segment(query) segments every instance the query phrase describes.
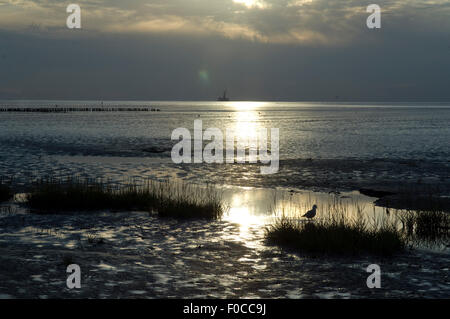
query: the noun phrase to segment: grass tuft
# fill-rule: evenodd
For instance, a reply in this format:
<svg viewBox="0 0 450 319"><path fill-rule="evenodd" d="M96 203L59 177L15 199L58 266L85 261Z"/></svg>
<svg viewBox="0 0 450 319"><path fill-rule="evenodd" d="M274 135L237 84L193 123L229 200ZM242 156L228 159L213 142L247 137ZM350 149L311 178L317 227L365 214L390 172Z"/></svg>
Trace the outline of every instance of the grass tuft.
<svg viewBox="0 0 450 319"><path fill-rule="evenodd" d="M409 237L433 242L434 241L444 241L450 239L450 213L436 210L438 211L410 211L404 212L399 216L402 224L402 228Z"/></svg>
<svg viewBox="0 0 450 319"><path fill-rule="evenodd" d="M187 218L218 219L224 214L224 208L221 198L217 190L211 186L202 187L180 182L158 182L149 180L141 186L131 182L124 186L116 186L110 183L76 178L72 177L64 180L54 179L44 179L39 181L27 196L27 202L30 208L39 212L52 213L57 213L71 211L95 211L108 209L116 211L125 210L136 210L155 211L162 217Z"/></svg>
<svg viewBox="0 0 450 319"><path fill-rule="evenodd" d="M283 217L272 225L267 227L266 232L266 238L269 242L294 249L299 251L308 253L331 254L345 254L354 255L366 253L380 255L391 255L404 249L406 244L402 234L392 225L385 224L379 227L368 227L363 221L352 221L344 218L319 220L312 222L299 222Z"/></svg>

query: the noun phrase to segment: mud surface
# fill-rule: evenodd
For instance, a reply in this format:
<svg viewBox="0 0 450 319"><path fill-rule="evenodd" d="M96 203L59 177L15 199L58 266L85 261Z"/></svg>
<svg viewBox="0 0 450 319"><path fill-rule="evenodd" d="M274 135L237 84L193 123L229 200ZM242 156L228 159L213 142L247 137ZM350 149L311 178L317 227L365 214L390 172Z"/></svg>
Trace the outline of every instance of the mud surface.
<svg viewBox="0 0 450 319"><path fill-rule="evenodd" d="M263 227L246 227L225 221L210 222L202 221L181 222L169 219L160 219L141 212L75 214L55 216L30 214L25 212L2 213L0 220L0 297L5 298L368 298L450 298L450 254L448 249L440 253L412 250L388 259L370 256L338 258L315 256L303 256L268 245L264 240ZM82 273L81 288L71 290L66 287L66 268L67 264L79 264ZM380 265L382 272L382 289L367 289L367 266L374 263Z"/></svg>

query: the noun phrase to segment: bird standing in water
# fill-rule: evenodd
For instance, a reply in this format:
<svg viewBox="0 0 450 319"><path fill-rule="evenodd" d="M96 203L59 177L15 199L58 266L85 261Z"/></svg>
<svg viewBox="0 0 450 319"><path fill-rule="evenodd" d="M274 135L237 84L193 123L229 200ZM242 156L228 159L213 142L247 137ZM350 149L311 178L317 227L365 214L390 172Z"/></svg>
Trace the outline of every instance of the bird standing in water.
<svg viewBox="0 0 450 319"><path fill-rule="evenodd" d="M317 205L315 205L312 207L313 208L301 217L307 217L305 218L311 219L315 217L316 215Z"/></svg>

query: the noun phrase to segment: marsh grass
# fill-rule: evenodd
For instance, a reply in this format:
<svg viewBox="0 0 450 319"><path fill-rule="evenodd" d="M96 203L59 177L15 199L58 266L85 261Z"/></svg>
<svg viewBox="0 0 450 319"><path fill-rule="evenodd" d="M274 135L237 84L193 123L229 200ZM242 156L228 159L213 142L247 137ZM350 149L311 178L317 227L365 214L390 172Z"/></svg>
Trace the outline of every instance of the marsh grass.
<svg viewBox="0 0 450 319"><path fill-rule="evenodd" d="M296 250L300 252L336 255L348 255L371 254L389 256L401 251L406 247L407 243L405 237L394 222L388 218L378 219L375 215L370 222L362 216L363 208L357 206L355 214L349 214L347 205L337 200L325 207L321 207L322 217L311 221L290 216L283 215L277 218L274 223L266 227L265 236L268 242Z"/></svg>
<svg viewBox="0 0 450 319"><path fill-rule="evenodd" d="M85 179L71 177L66 179L42 179L33 185L31 192L27 194L26 199L30 208L47 212L52 211L54 212L79 210L84 211L90 211L108 209L116 210L131 209L129 210L137 209L146 210L152 207L152 203L156 200L155 194L142 188L129 184L121 188L116 186L111 183L97 180Z"/></svg>
<svg viewBox="0 0 450 319"><path fill-rule="evenodd" d="M402 235L395 227L386 225L379 228L370 228L361 223L350 223L342 220L338 222L334 221L307 222L301 223L285 218L279 220L267 228L266 233L266 237L270 242L295 249L304 252L310 253L333 254L346 254L353 255L367 253L381 255L391 255L404 249L406 244Z"/></svg>
<svg viewBox="0 0 450 319"><path fill-rule="evenodd" d="M172 184L170 182L166 182L158 188L157 204L155 208L161 217L190 218L215 219L221 218L225 210L225 207L220 194L212 185L206 185L205 187L201 187L191 184L182 183Z"/></svg>
<svg viewBox="0 0 450 319"><path fill-rule="evenodd" d="M437 210L434 211L430 210L428 211L408 211L400 212L399 216L402 224L402 229L407 235L412 240L416 239L424 241L434 242L441 241L448 241L450 238L450 213Z"/></svg>
<svg viewBox="0 0 450 319"><path fill-rule="evenodd" d="M129 181L122 185L118 185L108 182L70 177L66 179L42 179L35 184L27 197L27 203L34 212L55 213L78 211L87 211L110 210L116 211L131 210L142 210L151 212L156 211L161 217L219 219L224 214L224 206L219 192L211 184L203 187L178 181L159 182L147 180L142 183Z"/></svg>

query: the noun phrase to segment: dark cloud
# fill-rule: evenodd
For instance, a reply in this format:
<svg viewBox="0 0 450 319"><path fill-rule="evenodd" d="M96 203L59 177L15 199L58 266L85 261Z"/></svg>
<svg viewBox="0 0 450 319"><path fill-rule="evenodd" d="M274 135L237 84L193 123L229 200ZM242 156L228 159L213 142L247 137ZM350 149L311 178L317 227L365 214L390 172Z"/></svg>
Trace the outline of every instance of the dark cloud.
<svg viewBox="0 0 450 319"><path fill-rule="evenodd" d="M82 8L82 30L65 29L65 4L55 0L12 0L0 2L0 69L0 98L59 98L92 99L124 98L129 99L212 99L227 86L234 99L280 99L287 100L310 99L339 99L429 100L450 99L450 91L447 87L450 82L450 1L378 1L382 9L382 28L378 30L367 30L365 6L361 1L289 0L266 0L253 3L221 0L79 1Z"/></svg>

